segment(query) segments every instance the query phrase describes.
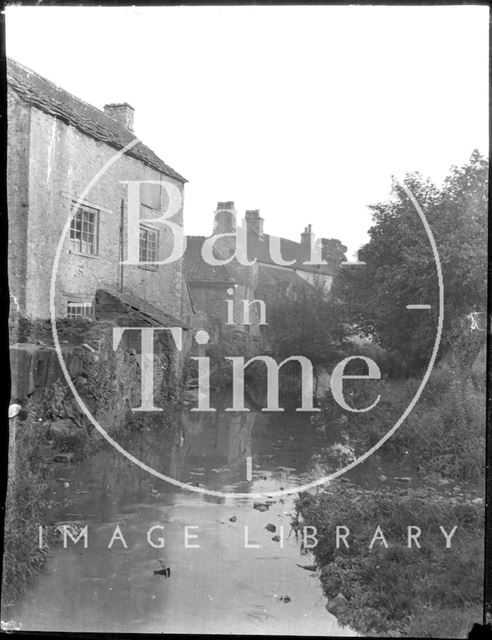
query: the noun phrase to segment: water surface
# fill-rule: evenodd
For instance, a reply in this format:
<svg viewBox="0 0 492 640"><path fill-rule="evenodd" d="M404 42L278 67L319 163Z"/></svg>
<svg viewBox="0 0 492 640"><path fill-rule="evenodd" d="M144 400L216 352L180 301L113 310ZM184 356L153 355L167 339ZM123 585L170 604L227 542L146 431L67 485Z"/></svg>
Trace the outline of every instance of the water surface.
<svg viewBox="0 0 492 640"><path fill-rule="evenodd" d="M11 626L28 630L172 633L223 633L309 635L354 635L338 626L335 618L326 611L318 573L299 567L313 565L313 557L303 553L290 527L296 494L268 501L268 493L304 484L318 472L312 455L323 446L323 435L313 427L305 414L230 413L222 410L207 414L184 411L172 437L156 425L120 442L136 456L154 468L181 481L225 492L264 493L268 511L255 510L253 498L220 498L178 489L138 468L112 448L105 446L81 465L56 465L57 488L55 498L62 503L52 514L52 522L70 521L88 525L88 548L69 542L66 549L58 542L42 574L10 616ZM146 539L150 528L159 525L150 537L156 545L164 537L164 548L153 548ZM246 458L250 455L254 464L252 480L246 478ZM118 538L108 547L118 525L128 548ZM185 548L185 526L190 527L188 544L200 548ZM153 574L162 567L170 569L170 577ZM245 549L245 526L250 547ZM281 534L283 543L272 538ZM275 532L264 528L273 524Z"/></svg>

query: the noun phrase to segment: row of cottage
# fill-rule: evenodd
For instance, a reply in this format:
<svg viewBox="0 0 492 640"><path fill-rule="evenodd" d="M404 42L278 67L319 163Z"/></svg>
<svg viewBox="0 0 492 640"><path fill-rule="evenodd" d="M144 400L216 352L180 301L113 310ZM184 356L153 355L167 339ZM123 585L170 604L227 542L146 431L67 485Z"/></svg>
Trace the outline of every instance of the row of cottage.
<svg viewBox="0 0 492 640"><path fill-rule="evenodd" d="M47 319L51 318L50 293L52 286L55 317L106 319L129 312L138 316L143 325L178 326L185 330L207 328L215 338L231 324L226 301L233 300L235 329L255 337L260 333L261 305L252 303L250 322L245 324L240 300L266 299L280 286L309 286L315 277L321 277L329 291L339 256L331 255L346 249L335 241L322 241L327 265L306 265L310 255L312 239L311 226L306 227L299 243L281 238L276 240L284 265L277 264L271 257L270 236L263 231L263 221L258 210L246 211L243 227L247 235L248 258L256 260L254 265L246 266L235 260L223 265L211 265L202 258L203 236L188 236L184 255L166 264L155 264L172 255L175 239L167 224L157 221L170 206L169 187L176 193L178 205L171 221L183 227L183 195L186 179L137 139L133 129L134 109L126 103L105 105L104 111L86 103L10 58L7 62L8 100L8 197L9 219L9 279L11 318ZM211 233L233 233L236 228L236 213L233 202L219 202L211 224ZM140 219L132 228L129 217L131 181L144 181L137 190ZM216 248L216 255L228 257L234 253L234 235L224 236ZM128 265L129 228L138 233L138 261Z"/></svg>

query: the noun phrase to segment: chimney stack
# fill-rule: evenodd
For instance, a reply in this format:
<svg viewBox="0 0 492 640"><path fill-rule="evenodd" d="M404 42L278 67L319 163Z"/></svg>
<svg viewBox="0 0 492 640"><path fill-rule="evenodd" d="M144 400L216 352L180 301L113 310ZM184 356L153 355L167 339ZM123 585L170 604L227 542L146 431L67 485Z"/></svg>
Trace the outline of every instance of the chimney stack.
<svg viewBox="0 0 492 640"><path fill-rule="evenodd" d="M264 220L260 216L260 212L257 208L257 210L246 210L245 215L245 220L248 233L253 233L257 238L262 239L263 237L263 224Z"/></svg>
<svg viewBox="0 0 492 640"><path fill-rule="evenodd" d="M218 202L214 217L214 234L233 233L236 231L236 212L233 201L229 201L225 202Z"/></svg>
<svg viewBox="0 0 492 640"><path fill-rule="evenodd" d="M134 108L127 103L113 103L104 105L104 113L116 121L126 129L133 132L134 114Z"/></svg>
<svg viewBox="0 0 492 640"><path fill-rule="evenodd" d="M311 251L312 235L313 237L312 230L312 225L310 224L305 227L304 231L301 235L301 250L302 262L306 261L310 259Z"/></svg>

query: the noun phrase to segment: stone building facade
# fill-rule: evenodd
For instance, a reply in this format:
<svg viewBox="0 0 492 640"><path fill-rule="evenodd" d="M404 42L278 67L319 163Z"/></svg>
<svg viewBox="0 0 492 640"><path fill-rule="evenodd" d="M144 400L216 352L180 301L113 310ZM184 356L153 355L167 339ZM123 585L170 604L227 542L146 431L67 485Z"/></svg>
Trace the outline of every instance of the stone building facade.
<svg viewBox="0 0 492 640"><path fill-rule="evenodd" d="M210 265L204 259L202 253L203 242L207 239L201 236L188 236L183 266L185 275L194 312L193 323L195 328L206 329L211 338L211 342L216 344L233 343L235 347L246 354L258 351L260 331L258 303L254 303L257 267L242 267L233 261L225 265ZM216 249L215 256L224 261L225 255ZM245 318L244 309L246 303L249 310Z"/></svg>
<svg viewBox="0 0 492 640"><path fill-rule="evenodd" d="M167 211L170 190L180 195L181 203L171 221L183 225L182 196L186 180L139 141L115 160L116 154L137 139L133 131L133 110L129 104L106 105L104 112L84 102L14 61L7 60L8 97L8 192L9 222L9 285L11 297L11 311L31 319L50 319L50 288L55 255L61 241L55 287L56 317L97 317L96 291L106 289L136 296L135 301L153 305L173 319L183 319L190 315L190 305L182 270L182 259L163 265L150 264L171 255L174 239L166 224L154 220ZM128 259L129 187L125 181L155 181L140 187L139 202L141 221L137 227L140 264L120 265Z"/></svg>
<svg viewBox="0 0 492 640"><path fill-rule="evenodd" d="M218 236L213 245L218 258L230 261L223 265L211 266L206 264L202 256L202 248L206 240L204 236L192 236L188 238L184 264L185 274L195 306L225 324L227 320L227 301L229 297L234 297L234 315L237 328L242 327L243 309L242 300L263 300L265 304L281 291L287 293L320 283L329 297L334 277L345 256L346 248L336 239L319 239L323 264L307 264L311 258L311 246L315 239L310 224L306 227L299 242L266 234L263 229L263 221L258 210L247 210L241 227L246 245L246 257L253 265L241 264L234 255L237 245L236 233L240 233L234 202L218 202L214 217L213 236ZM248 330L257 336L260 317L260 306L251 304L251 325Z"/></svg>

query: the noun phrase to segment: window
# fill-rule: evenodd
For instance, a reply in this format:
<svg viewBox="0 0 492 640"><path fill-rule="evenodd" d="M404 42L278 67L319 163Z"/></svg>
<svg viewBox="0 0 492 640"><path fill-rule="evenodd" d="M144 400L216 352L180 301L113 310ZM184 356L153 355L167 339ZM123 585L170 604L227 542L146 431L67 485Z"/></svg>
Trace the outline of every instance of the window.
<svg viewBox="0 0 492 640"><path fill-rule="evenodd" d="M86 255L97 255L98 251L98 225L99 221L98 216L98 210L84 205L80 207L73 216L71 220L70 231L70 240L73 251Z"/></svg>
<svg viewBox="0 0 492 640"><path fill-rule="evenodd" d="M93 318L93 302L87 301L67 301L67 318L79 318L84 317Z"/></svg>
<svg viewBox="0 0 492 640"><path fill-rule="evenodd" d="M140 243L139 258L140 266L149 269L157 269L157 264L150 264L143 266L142 263L152 263L158 261L158 247L159 233L157 229L154 229L140 225Z"/></svg>

